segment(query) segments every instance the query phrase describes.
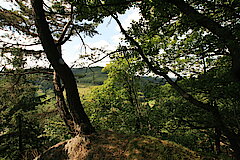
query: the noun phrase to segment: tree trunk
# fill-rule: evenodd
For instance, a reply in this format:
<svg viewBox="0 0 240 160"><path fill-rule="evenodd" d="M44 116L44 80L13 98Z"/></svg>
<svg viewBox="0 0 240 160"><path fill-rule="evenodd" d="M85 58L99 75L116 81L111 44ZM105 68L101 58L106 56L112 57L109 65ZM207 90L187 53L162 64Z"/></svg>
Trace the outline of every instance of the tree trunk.
<svg viewBox="0 0 240 160"><path fill-rule="evenodd" d="M61 54L58 50L50 31L48 24L46 20L45 15L43 8L43 0L31 0L31 1L35 16L35 21L38 33L40 39L45 52L47 56L47 58L63 82L66 92L66 96L69 109L69 110L74 122L74 130L81 134L90 134L94 132L95 132L94 128L91 124L89 119L85 112L83 107L81 103L79 95L75 78L71 70L68 66L63 60Z"/></svg>
<svg viewBox="0 0 240 160"><path fill-rule="evenodd" d="M240 160L240 139L238 135L231 129L227 127L227 126L223 121L222 117L219 113L218 108L217 106L213 106L208 103L204 103L196 99L191 95L189 94L175 82L167 75L167 73L161 70L150 62L148 58L145 55L143 50L141 46L138 42L133 39L133 37L129 36L122 26L119 20L113 15L111 16L115 19L121 30L121 31L129 41L137 47L137 50L145 63L146 63L150 70L157 75L164 77L169 84L185 99L195 106L208 112L212 114L216 122L216 125L228 139L234 152L235 158ZM170 0L173 1L175 0Z"/></svg>
<svg viewBox="0 0 240 160"><path fill-rule="evenodd" d="M240 137L230 129L224 126L225 127L221 128L222 131L225 136L226 136L230 143L230 145L234 152L234 158L235 156L236 160L240 160Z"/></svg>
<svg viewBox="0 0 240 160"><path fill-rule="evenodd" d="M74 122L72 117L69 111L66 103L65 100L63 93L64 87L61 85L60 78L56 72L54 72L53 78L54 90L56 98L57 107L59 111L61 116L65 123L68 128L69 128L70 132L74 132Z"/></svg>
<svg viewBox="0 0 240 160"><path fill-rule="evenodd" d="M53 80L55 96L56 96L57 107L59 111L61 116L65 123L68 128L69 128L70 132L74 132L74 122L72 117L70 113L67 105L65 101L65 98L63 94L64 88L64 86L62 86L60 77L59 76L56 71L54 71ZM61 46L58 46L57 48L60 54L62 55Z"/></svg>

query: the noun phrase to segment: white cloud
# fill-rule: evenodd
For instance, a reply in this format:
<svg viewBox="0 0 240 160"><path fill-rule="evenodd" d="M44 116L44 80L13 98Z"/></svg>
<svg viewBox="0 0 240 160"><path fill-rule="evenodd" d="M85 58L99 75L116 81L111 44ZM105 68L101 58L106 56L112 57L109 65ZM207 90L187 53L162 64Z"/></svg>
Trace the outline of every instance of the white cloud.
<svg viewBox="0 0 240 160"><path fill-rule="evenodd" d="M90 64L91 64L93 65L90 66L104 66L108 63L110 62L109 56L98 62L93 64L93 62L98 60L105 56L106 54L111 52L115 50L116 48L117 47L105 40L98 40L100 41L92 42L85 42L86 44L86 48L84 48L82 44L76 44L75 42L75 45L68 43L68 45L63 48L63 59L65 59L65 62L70 66L74 65L74 67L80 67L87 66ZM87 55L91 57L91 61L87 58L79 58L80 56L84 56ZM102 50L106 52L104 54L103 52L96 50L92 50L89 48L97 48ZM68 50L68 54L67 52Z"/></svg>
<svg viewBox="0 0 240 160"><path fill-rule="evenodd" d="M124 14L126 15L119 16L119 18L124 29L126 29L130 27L131 27L131 23L134 21L139 21L139 20L141 17L140 13L138 12L140 12L138 8L133 8L129 10ZM116 29L118 31L120 31L119 27L117 24Z"/></svg>
<svg viewBox="0 0 240 160"><path fill-rule="evenodd" d="M141 16L139 13L139 9L135 9L137 8L130 10L130 13L126 19L124 20L122 26L123 24L124 29L128 29L126 28L131 27L132 20L133 21L140 21L138 20L142 17Z"/></svg>
<svg viewBox="0 0 240 160"><path fill-rule="evenodd" d="M111 37L111 38L114 43L114 44L118 45L121 41L122 37L123 38L125 37L120 33L118 34L117 34Z"/></svg>
<svg viewBox="0 0 240 160"><path fill-rule="evenodd" d="M105 51L105 53L103 53L100 51L92 51L88 50L88 53L93 53L95 58L96 58L96 59L92 61L88 61L87 64L92 64L91 66L104 66L108 63L110 62L110 58L108 57L107 57L102 60L98 62L93 64L92 63L97 60L103 58L107 54L115 50L116 50L116 46L115 46L111 44L105 40L102 40L95 42L91 44L88 45L92 48L97 48L101 49Z"/></svg>
<svg viewBox="0 0 240 160"><path fill-rule="evenodd" d="M110 43L105 40L101 40L97 42L91 44L90 47L103 48L107 48L109 50L114 50L115 47L111 45L110 44Z"/></svg>

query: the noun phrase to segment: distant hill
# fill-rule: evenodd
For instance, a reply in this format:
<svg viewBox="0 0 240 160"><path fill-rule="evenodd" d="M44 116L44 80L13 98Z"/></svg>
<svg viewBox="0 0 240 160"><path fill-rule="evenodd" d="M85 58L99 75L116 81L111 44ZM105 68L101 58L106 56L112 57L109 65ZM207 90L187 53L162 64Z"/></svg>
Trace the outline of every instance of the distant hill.
<svg viewBox="0 0 240 160"><path fill-rule="evenodd" d="M142 76L141 79L143 82L148 81L148 82L157 83L165 84L166 82L167 81L163 78L155 77L157 78L148 76Z"/></svg>
<svg viewBox="0 0 240 160"><path fill-rule="evenodd" d="M98 85L102 85L107 78L108 76L107 72L102 72L103 67L91 67L87 68L73 68L72 70L75 76L78 83L79 84L87 84ZM140 76L141 80L145 83L146 81L150 82L155 83L165 84L166 82L164 78L155 77L147 76ZM174 82L176 79L177 78L173 78Z"/></svg>
<svg viewBox="0 0 240 160"><path fill-rule="evenodd" d="M103 67L92 67L88 68L73 68L72 70L75 76L78 83L88 83L100 85L104 83L103 82L107 79L107 74L106 72L102 72Z"/></svg>

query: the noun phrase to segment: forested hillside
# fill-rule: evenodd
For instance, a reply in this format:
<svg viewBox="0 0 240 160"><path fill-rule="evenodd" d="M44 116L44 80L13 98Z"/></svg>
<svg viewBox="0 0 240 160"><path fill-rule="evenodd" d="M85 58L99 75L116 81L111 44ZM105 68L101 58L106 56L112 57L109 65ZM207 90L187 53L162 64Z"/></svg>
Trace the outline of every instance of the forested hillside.
<svg viewBox="0 0 240 160"><path fill-rule="evenodd" d="M73 68L72 70L76 78L78 83L83 84L83 83L87 83L99 85L103 84L104 80L108 79L107 78L107 73L102 72L103 67L91 67L87 68Z"/></svg>
<svg viewBox="0 0 240 160"><path fill-rule="evenodd" d="M9 7L0 6L0 130L0 160L49 159L164 159L240 159L240 0L140 0L53 0L44 1L40 0L7 0ZM114 22L119 29L121 40L112 52L101 45L97 48L85 43L84 38L102 34L96 29L107 17L111 19L108 23ZM79 56L79 60L96 63L109 56L110 61L104 68L100 67L72 68L63 59L63 45L77 37L82 49ZM140 18L126 27L119 16L124 14L130 9L134 10L139 13ZM78 61L74 61L73 66L81 66Z"/></svg>

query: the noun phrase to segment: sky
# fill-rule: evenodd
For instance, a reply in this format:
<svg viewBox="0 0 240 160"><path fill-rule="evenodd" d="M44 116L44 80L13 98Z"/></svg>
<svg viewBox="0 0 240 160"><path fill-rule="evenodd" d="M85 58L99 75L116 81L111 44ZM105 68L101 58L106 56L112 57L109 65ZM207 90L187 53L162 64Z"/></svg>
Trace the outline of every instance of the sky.
<svg viewBox="0 0 240 160"><path fill-rule="evenodd" d="M97 31L99 32L99 35L96 35L91 38L89 37L83 37L84 43L93 48L95 47L103 49L109 51L114 51L120 42L121 42L120 38L123 36L120 32L120 30L116 23L114 19L108 17L104 19L104 22L97 27ZM90 54L90 49L85 50L83 46L83 44L79 37L71 37L71 41L69 41L62 46L63 58L66 63L70 66L73 66L73 64L77 64L79 65L74 67L82 67L87 66L93 62L79 59L80 55ZM126 29L131 26L131 22L134 20L136 21L140 19L140 17L139 10L135 8L135 9L131 8L130 10L126 11L126 13L122 15L118 15L119 19L121 22L124 28ZM92 64L91 66L104 66L111 61L110 60L109 58L105 58L100 62ZM11 3L8 3L4 0L0 0L0 6L6 8L11 8ZM45 62L39 62L35 63L38 65L42 65L42 63L47 63ZM32 64L31 63L32 60L28 59L28 63ZM34 46L36 50L36 48L37 48L41 49L40 45L39 47ZM101 54L100 58L105 55Z"/></svg>
<svg viewBox="0 0 240 160"><path fill-rule="evenodd" d="M99 33L99 35L95 35L95 36L91 38L89 37L85 37L84 39L84 43L91 47L103 48L108 51L114 51L119 44L121 40L119 39L124 36L120 33L120 30L117 24L114 19L108 17L104 19L104 23L100 24L97 28L97 30ZM76 37L72 38L72 41L67 42L63 47L63 60L64 58L66 63L70 64L76 60L81 55L85 54L84 51L83 45L81 41L78 37ZM135 8L136 9L131 9L127 11L124 15L118 15L121 22L124 28L126 29L131 26L131 22L134 20L135 21L139 20L140 18L139 10ZM107 58L98 63L94 64L96 66L105 66L106 63L109 63L109 58ZM71 48L72 50L68 49Z"/></svg>

